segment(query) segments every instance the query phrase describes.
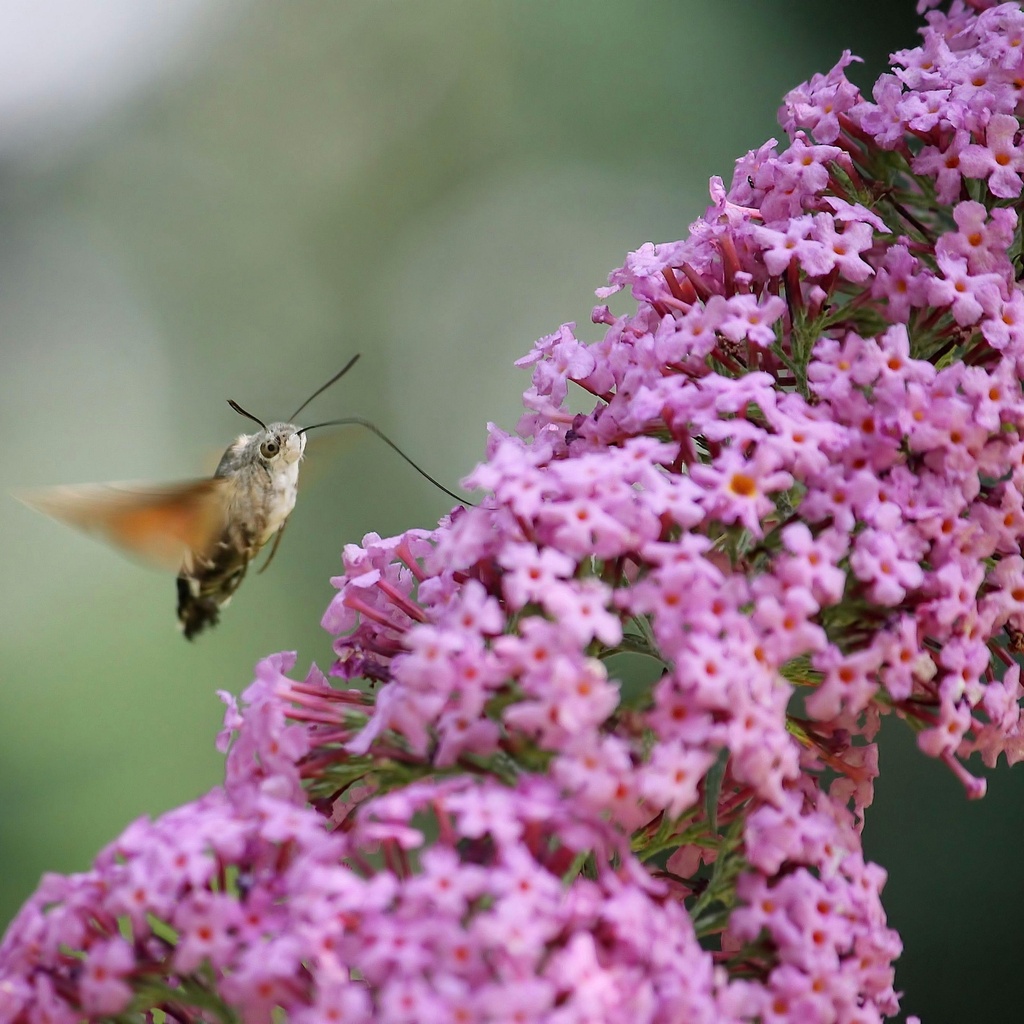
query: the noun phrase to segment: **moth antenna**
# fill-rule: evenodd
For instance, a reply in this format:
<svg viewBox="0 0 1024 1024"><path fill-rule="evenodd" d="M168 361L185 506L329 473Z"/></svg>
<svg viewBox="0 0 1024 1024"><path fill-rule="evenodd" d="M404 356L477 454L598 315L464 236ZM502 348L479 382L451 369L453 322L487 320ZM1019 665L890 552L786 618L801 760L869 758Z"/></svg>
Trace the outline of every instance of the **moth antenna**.
<svg viewBox="0 0 1024 1024"><path fill-rule="evenodd" d="M362 354L358 353L349 360L349 361L340 371L305 400L300 406L289 418L288 422L293 423L298 416L313 400L330 387L346 374L356 362Z"/></svg>
<svg viewBox="0 0 1024 1024"><path fill-rule="evenodd" d="M340 419L327 421L302 428L296 433L303 434L311 430L328 426L353 425L361 426L375 435L385 443L425 479L440 490L460 503L475 506L474 503L454 493L424 470L400 449L398 445L394 442L372 423L364 419L356 417L348 417Z"/></svg>
<svg viewBox="0 0 1024 1024"><path fill-rule="evenodd" d="M259 424L264 430L268 429L262 420L247 411L238 404L234 400L228 399L228 403L235 412Z"/></svg>

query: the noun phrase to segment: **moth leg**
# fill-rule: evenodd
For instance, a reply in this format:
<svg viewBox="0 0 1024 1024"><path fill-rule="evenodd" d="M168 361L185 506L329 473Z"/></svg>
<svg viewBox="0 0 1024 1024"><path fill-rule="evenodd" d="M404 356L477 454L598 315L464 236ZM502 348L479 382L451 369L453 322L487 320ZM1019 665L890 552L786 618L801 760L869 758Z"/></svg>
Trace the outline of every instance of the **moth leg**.
<svg viewBox="0 0 1024 1024"><path fill-rule="evenodd" d="M266 560L256 574L262 574L269 566L275 555L287 524L287 518L279 528L275 535L272 547Z"/></svg>

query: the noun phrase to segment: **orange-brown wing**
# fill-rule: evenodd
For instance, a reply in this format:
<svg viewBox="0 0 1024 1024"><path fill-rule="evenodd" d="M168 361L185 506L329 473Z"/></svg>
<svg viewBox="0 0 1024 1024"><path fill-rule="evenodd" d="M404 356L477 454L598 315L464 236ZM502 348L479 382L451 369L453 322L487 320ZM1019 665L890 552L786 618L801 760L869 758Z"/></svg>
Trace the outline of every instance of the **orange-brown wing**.
<svg viewBox="0 0 1024 1024"><path fill-rule="evenodd" d="M53 518L98 537L125 553L156 567L177 572L192 565L195 558L208 552L226 524L229 482L222 478L208 478L164 486L83 485L56 487L20 493L16 496L27 505Z"/></svg>

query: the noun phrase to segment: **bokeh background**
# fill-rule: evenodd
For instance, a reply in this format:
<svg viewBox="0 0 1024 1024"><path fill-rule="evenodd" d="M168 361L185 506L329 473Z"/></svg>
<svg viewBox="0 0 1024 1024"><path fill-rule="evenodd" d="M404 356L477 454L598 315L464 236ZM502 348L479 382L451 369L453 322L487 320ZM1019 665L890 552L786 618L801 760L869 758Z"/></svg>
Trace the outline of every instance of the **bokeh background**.
<svg viewBox="0 0 1024 1024"><path fill-rule="evenodd" d="M0 5L0 427L4 488L97 480L171 480L200 474L243 426L223 401L230 396L266 419L283 417L358 350L364 360L308 412L315 420L350 414L369 416L431 472L453 485L482 454L487 420L513 428L527 376L510 365L540 336L573 319L589 339L593 289L640 243L678 238L706 206L709 175L730 176L733 159L772 135L782 93L851 49L867 60L851 74L864 87L886 66L889 51L915 44L912 0L773 0L296 0L287 4L238 0L10 0ZM261 655L296 648L300 666L330 662L329 638L317 628L344 542L433 523L450 505L373 438L346 439L306 465L302 494L272 571L246 581L218 629L188 645L174 630L174 584L0 496L0 927L48 870L78 870L131 820L190 800L221 780L219 689L241 692ZM877 800L868 820L867 851L891 872L885 904L907 947L897 975L907 1010L934 1022L1015 1016L1024 772L994 773L987 801L969 806L948 771L919 755L899 723L886 723Z"/></svg>

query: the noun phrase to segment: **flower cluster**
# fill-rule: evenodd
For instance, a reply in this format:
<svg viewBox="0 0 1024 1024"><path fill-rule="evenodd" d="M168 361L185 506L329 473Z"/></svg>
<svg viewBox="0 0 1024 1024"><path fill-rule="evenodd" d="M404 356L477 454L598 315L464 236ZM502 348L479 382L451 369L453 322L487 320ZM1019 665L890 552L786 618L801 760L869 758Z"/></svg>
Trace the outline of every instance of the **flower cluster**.
<svg viewBox="0 0 1024 1024"><path fill-rule="evenodd" d="M219 791L154 823L138 821L81 876L47 878L16 919L5 941L4 977L0 982L0 1019L66 1022L119 1016L131 1010L158 1009L170 1019L270 1021L277 1007L299 1024L336 1020L345 1022L463 1020L654 1021L688 1007L693 1020L727 1020L729 996L679 903L657 899L619 835L599 823L577 817L551 786L539 780L514 791L493 782L460 779L414 784L365 806L345 834L326 831L317 812L264 793L243 806ZM561 878L581 853L601 865L614 855L620 870L600 868L565 895ZM427 846L426 822L437 837Z"/></svg>
<svg viewBox="0 0 1024 1024"><path fill-rule="evenodd" d="M466 481L488 496L427 529L348 546L323 625L336 639L333 677L365 684L343 690L314 668L301 682L288 677L294 658L267 658L240 706L226 696L227 789L154 825L136 825L84 877L47 880L0 946L0 1019L30 1023L158 1008L177 1021L206 1013L261 1023L279 1006L297 1020L548 1022L788 1021L869 1024L897 1011L893 964L901 948L880 904L885 871L864 860L860 839L878 768L874 738L881 714L896 714L976 798L985 788L964 762L1024 759L1017 652L1024 651L1024 298L1018 213L1024 158L1017 113L1024 81L1024 14L1017 4L953 3L947 14L925 1L929 26L866 100L844 74L852 56L788 95L780 114L790 145L770 142L738 161L731 187L712 180L712 204L684 241L640 247L611 276L602 300L627 289L636 306L623 315L595 308L604 336L589 345L566 323L520 361L533 372L517 434L491 429L486 459ZM589 414L568 411L569 386L594 397Z"/></svg>

